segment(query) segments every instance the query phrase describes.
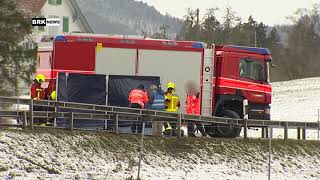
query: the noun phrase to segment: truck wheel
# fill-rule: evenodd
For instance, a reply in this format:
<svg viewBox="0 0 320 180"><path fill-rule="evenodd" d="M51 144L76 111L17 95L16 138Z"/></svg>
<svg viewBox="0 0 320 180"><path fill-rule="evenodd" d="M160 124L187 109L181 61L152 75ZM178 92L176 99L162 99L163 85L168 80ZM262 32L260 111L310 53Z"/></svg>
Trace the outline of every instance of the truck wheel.
<svg viewBox="0 0 320 180"><path fill-rule="evenodd" d="M205 130L206 133L211 137L217 137L216 134L216 128L211 126L217 126L214 124L210 126L204 126Z"/></svg>
<svg viewBox="0 0 320 180"><path fill-rule="evenodd" d="M239 136L242 128L233 125L217 124L217 127L215 128L216 136L219 137L230 138L234 138ZM235 112L231 110L225 110L223 111L216 116L221 117L226 117L230 118L241 119L239 115Z"/></svg>

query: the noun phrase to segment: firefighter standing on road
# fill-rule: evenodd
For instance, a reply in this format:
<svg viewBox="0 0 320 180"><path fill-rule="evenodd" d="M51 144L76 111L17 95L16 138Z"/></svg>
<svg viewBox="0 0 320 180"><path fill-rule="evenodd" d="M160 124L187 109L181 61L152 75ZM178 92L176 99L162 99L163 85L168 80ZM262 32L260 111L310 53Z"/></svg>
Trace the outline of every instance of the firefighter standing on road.
<svg viewBox="0 0 320 180"><path fill-rule="evenodd" d="M129 107L134 108L144 109L145 103L149 102L148 101L148 97L147 92L144 91L144 85L140 84L137 88L130 91L128 99L129 103ZM141 133L142 131L142 123L140 122L135 122L131 125L131 129L132 133L135 133L137 129L138 133Z"/></svg>
<svg viewBox="0 0 320 180"><path fill-rule="evenodd" d="M180 104L179 97L176 93L175 91L176 87L174 83L173 82L169 82L167 85L167 92L165 92L165 110L168 112L178 112L179 107L180 109ZM165 125L165 129L164 134L166 134L169 132L173 134L174 136L176 133L176 123L169 123L167 122L163 125Z"/></svg>
<svg viewBox="0 0 320 180"><path fill-rule="evenodd" d="M42 74L38 74L35 79L33 84L31 86L30 90L31 98L37 100L42 100L46 99L45 96L45 89L41 87L41 85L45 80L45 76ZM42 126L46 125L46 121L45 119L35 118L34 121L34 123L39 125ZM43 109L43 108L38 106L34 106L33 109L35 111L42 111Z"/></svg>
<svg viewBox="0 0 320 180"><path fill-rule="evenodd" d="M198 92L196 92L196 90L192 88L188 94L186 100L186 112L187 114L200 115L200 93ZM195 125L201 133L203 137L207 137L207 134L204 129L201 123L197 122L189 122L188 125L188 136L191 137L195 137Z"/></svg>

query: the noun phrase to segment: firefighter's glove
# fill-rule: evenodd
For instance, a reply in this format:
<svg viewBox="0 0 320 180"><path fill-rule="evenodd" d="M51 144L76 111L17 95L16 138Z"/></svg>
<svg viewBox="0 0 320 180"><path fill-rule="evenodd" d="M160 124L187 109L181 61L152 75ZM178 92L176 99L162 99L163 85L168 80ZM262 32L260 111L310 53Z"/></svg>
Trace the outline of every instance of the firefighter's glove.
<svg viewBox="0 0 320 180"><path fill-rule="evenodd" d="M170 102L170 99L166 99L165 102L168 103Z"/></svg>

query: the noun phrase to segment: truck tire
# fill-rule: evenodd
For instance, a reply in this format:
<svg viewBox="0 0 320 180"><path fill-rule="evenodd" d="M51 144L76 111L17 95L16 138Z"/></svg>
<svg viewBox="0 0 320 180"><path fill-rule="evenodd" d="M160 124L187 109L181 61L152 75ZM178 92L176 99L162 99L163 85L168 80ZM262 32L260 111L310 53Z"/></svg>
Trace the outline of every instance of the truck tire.
<svg viewBox="0 0 320 180"><path fill-rule="evenodd" d="M239 136L242 128L237 126L231 125L217 124L217 126L215 129L215 136L219 137L228 138L235 138ZM235 112L231 110L225 110L220 113L217 114L218 117L226 117L230 118L241 119L239 115Z"/></svg>
<svg viewBox="0 0 320 180"><path fill-rule="evenodd" d="M209 125L204 126L205 130L206 133L211 137L217 137L216 132L216 126L215 128L216 124L212 124L211 126Z"/></svg>

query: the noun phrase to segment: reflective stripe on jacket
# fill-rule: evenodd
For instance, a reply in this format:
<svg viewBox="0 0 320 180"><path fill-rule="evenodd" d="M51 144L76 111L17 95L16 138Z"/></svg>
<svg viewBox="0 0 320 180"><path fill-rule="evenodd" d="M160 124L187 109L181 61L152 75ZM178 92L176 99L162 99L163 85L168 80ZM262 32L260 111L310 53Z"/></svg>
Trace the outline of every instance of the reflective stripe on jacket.
<svg viewBox="0 0 320 180"><path fill-rule="evenodd" d="M152 109L156 109L161 110L159 109L163 110L165 107L165 98L164 94L158 91L154 91L156 92L153 92L153 96L154 98L153 102L151 106Z"/></svg>
<svg viewBox="0 0 320 180"><path fill-rule="evenodd" d="M31 86L30 90L30 94L32 99L45 99L45 95L44 90L41 86L41 84L37 82L34 82Z"/></svg>
<svg viewBox="0 0 320 180"><path fill-rule="evenodd" d="M169 100L170 101L166 102L165 101L166 111L171 112L178 112L178 109L180 106L179 96L175 93L174 92L171 94L167 93L165 96L165 100Z"/></svg>
<svg viewBox="0 0 320 180"><path fill-rule="evenodd" d="M142 109L144 108L144 105L147 101L148 103L148 97L147 93L142 90L138 89L134 89L132 90L131 90L129 95L128 100L131 104L136 103L140 105L141 105Z"/></svg>

